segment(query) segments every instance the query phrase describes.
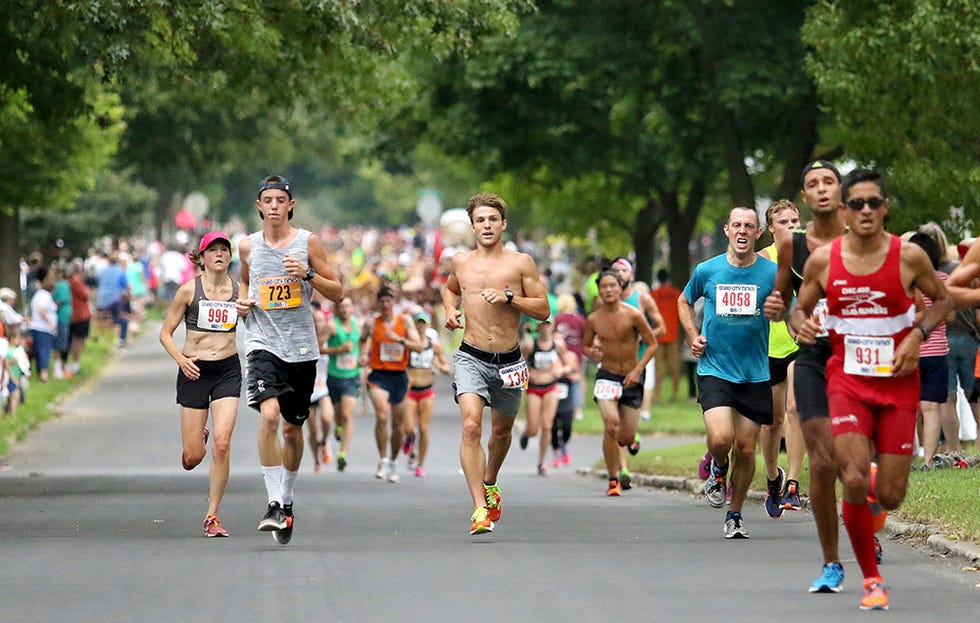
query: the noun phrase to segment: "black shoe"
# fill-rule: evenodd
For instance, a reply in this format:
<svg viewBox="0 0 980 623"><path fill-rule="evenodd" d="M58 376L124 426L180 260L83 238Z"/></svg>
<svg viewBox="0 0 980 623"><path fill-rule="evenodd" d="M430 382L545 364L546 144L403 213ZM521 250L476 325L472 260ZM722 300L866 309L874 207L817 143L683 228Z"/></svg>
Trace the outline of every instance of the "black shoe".
<svg viewBox="0 0 980 623"><path fill-rule="evenodd" d="M287 527L286 520L286 516L282 508L278 502L271 502L268 506L267 511L258 526L258 531L270 531L281 530Z"/></svg>
<svg viewBox="0 0 980 623"><path fill-rule="evenodd" d="M526 450L528 446L529 437L526 436L522 434L519 439L519 445L521 450Z"/></svg>
<svg viewBox="0 0 980 623"><path fill-rule="evenodd" d="M275 539L279 544L284 545L289 543L292 537L294 520L293 509L293 504L291 503L284 506L282 510L285 520L285 527L282 529L273 531L273 535Z"/></svg>

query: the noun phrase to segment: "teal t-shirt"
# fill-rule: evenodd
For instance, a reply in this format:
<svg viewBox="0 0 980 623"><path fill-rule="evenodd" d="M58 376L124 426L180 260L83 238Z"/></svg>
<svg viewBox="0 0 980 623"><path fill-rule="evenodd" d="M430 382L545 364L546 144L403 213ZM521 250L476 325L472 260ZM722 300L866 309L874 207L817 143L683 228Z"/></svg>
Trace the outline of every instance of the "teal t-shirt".
<svg viewBox="0 0 980 623"><path fill-rule="evenodd" d="M707 348L698 363L698 375L718 377L735 383L761 382L770 380L768 360L769 320L761 313L765 298L773 291L777 267L775 263L757 255L752 265L745 267L732 266L727 260L726 253L705 261L697 266L683 292L688 302L692 304L701 297L705 298L702 334L707 340Z"/></svg>
<svg viewBox="0 0 980 623"><path fill-rule="evenodd" d="M69 281L60 278L55 284L52 293L52 298L58 306L57 317L59 324L70 324L71 317L73 309L72 304L72 300Z"/></svg>

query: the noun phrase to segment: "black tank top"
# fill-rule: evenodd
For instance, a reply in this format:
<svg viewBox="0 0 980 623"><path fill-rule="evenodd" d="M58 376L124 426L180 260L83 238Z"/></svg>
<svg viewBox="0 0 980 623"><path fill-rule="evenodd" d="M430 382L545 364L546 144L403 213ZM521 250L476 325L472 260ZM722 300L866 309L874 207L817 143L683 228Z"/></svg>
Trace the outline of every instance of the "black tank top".
<svg viewBox="0 0 980 623"><path fill-rule="evenodd" d="M184 315L185 330L205 332L235 332L237 325L229 330L219 330L203 328L198 326L199 316L199 304L201 300L208 300L203 290L202 277L197 275L194 282L195 290L192 300L186 309ZM232 290L230 298L226 301L231 302L236 301L238 289L238 284L232 277Z"/></svg>

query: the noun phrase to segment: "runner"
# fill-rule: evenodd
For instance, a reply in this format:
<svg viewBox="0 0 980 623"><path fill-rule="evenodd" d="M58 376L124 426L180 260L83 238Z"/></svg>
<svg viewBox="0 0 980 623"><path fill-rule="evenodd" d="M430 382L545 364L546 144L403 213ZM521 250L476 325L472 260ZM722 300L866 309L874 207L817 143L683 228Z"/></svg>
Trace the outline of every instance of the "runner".
<svg viewBox="0 0 980 623"><path fill-rule="evenodd" d="M784 510L799 510L801 506L799 499L799 475L802 468L803 454L802 434L795 410L795 398L791 389L792 366L799 349L786 326L784 319L770 321L769 344L769 360L770 382L773 398L773 425L763 426L760 433L760 442L767 474L767 493L764 503L765 509L772 519L780 518ZM766 212L767 228L775 238L777 230L787 235L800 226L798 208L790 200L778 200L770 205ZM788 475L778 464L782 432L785 431ZM777 243L773 243L760 251L759 256L777 262Z"/></svg>
<svg viewBox="0 0 980 623"><path fill-rule="evenodd" d="M557 380L558 389L557 391L559 400L551 433L552 449L553 453L552 468L571 464L571 455L566 446L571 437L577 402L574 386L581 384L581 364L579 355L570 348L566 348L565 355L565 374Z"/></svg>
<svg viewBox="0 0 980 623"><path fill-rule="evenodd" d="M319 348L319 354L316 365L316 374L313 393L310 399L310 413L307 422L309 441L313 457L315 473L321 473L323 465L331 463L332 457L329 440L331 428L334 420L334 410L327 383L327 374L330 358L327 345L331 320L321 309L319 293L315 291L311 305Z"/></svg>
<svg viewBox="0 0 980 623"><path fill-rule="evenodd" d="M623 256L612 262L611 269L619 278L623 286L621 300L631 306L640 310L658 338L666 333L665 324L656 303L647 291L642 291L634 281L634 269L632 263ZM633 443L620 449L620 479L622 488L626 490L631 488L631 475L629 471L627 454L637 455L640 447L640 436L637 430ZM646 369L642 394L641 411L649 411L655 377L655 368L652 358ZM639 344L638 358L643 358L647 345L642 340Z"/></svg>
<svg viewBox="0 0 980 623"><path fill-rule="evenodd" d="M406 410L405 399L408 388L408 376L406 372L409 362L409 351L417 352L422 349L422 341L411 318L407 314L395 313L394 291L386 286L382 286L377 293L378 312L364 322L361 332L361 365L369 367L371 371L367 378L368 392L376 413L375 438L380 460L375 475L376 479L385 479L392 484L400 481L395 460L402 445L403 418Z"/></svg>
<svg viewBox="0 0 980 623"><path fill-rule="evenodd" d="M256 205L264 227L240 241L241 279L236 309L244 317L248 405L260 413L258 444L268 501L267 509L257 528L262 531L271 531L279 544L289 543L294 525L293 503L295 482L302 459L304 444L302 427L309 414L310 398L313 392L319 348L310 302L313 288L330 301L340 301L343 289L327 259L323 244L311 232L289 226L295 205L290 182L282 176L269 176L260 183ZM279 440L280 418L283 437Z"/></svg>
<svg viewBox="0 0 980 623"><path fill-rule="evenodd" d="M587 318L583 345L586 356L599 363L594 388L594 396L604 423L602 447L609 478L606 496L619 496L623 489L621 478L621 449L634 444L642 401L643 385L646 364L651 360L657 347L656 334L650 327L641 311L621 300L623 282L617 272L601 271L598 277L599 305ZM640 340L647 346L642 356L638 356Z"/></svg>
<svg viewBox="0 0 980 623"><path fill-rule="evenodd" d="M327 389L333 405L336 422L334 430L336 439L340 444L337 459L337 468L341 473L345 470L349 460L348 454L354 431L354 412L357 407L361 389L360 346L360 321L353 315L354 305L350 297L345 297L339 302L334 304L334 320L328 323L327 330L328 339L325 351L329 356L327 371Z"/></svg>
<svg viewBox="0 0 980 623"><path fill-rule="evenodd" d="M435 402L434 377L434 369L444 374L450 374L450 368L439 340L438 332L429 326L431 320L429 314L424 311L418 311L413 317L417 331L422 338L423 348L418 352L411 352L407 371L409 383L403 432L406 442L410 462L409 468L418 478L426 475L424 466L429 446L429 426Z"/></svg>
<svg viewBox="0 0 980 623"><path fill-rule="evenodd" d="M725 518L724 535L726 539L748 538L741 511L755 470L755 449L761 426L772 424L772 394L769 384L768 349L770 305L778 296L772 297L777 267L774 263L758 256L752 248L762 233L755 210L738 206L730 211L724 230L729 242L727 252L699 264L695 269L679 300L679 317L694 356L700 358L698 366L698 388L707 434L707 445L712 457L709 476L703 489L710 507L720 508L725 505L728 474L731 470L731 504ZM703 326L700 332L694 324L692 304L701 297L705 297Z"/></svg>
<svg viewBox="0 0 980 623"><path fill-rule="evenodd" d="M513 425L528 378L527 367L518 347L520 317L522 313L539 320L547 318L550 312L546 291L540 280L536 265L529 255L505 248L501 237L507 225L507 203L494 194L479 194L470 198L467 209L477 246L474 251L460 252L453 256L443 298L447 330L464 329L463 342L454 355L454 388L462 419L460 460L474 507L470 535L491 532L501 515L502 501L497 477L510 445ZM486 453L482 445L482 415L485 406L491 407L491 434ZM465 328L461 309L461 303L466 314Z"/></svg>
<svg viewBox="0 0 980 623"><path fill-rule="evenodd" d="M861 609L888 609L888 590L877 569L872 512L868 503L869 495L889 511L898 507L905 497L913 451L919 391L918 363L920 342L952 311L952 301L922 249L887 233L883 228L890 206L881 176L869 170L857 170L848 175L842 186L847 234L814 251L805 266L803 282L791 321L801 343L813 344L822 326L810 317L821 297L826 296L827 314L823 328L828 330L832 354L827 366L827 395L843 494L842 517L864 577L864 594L860 603ZM917 289L934 301L916 325L913 289ZM878 453L876 485L872 490L869 483L874 452Z"/></svg>
<svg viewBox="0 0 980 623"><path fill-rule="evenodd" d="M821 331L813 345L802 345L793 366L793 379L797 410L809 460L810 479L809 506L812 511L824 560L821 576L811 583L808 591L818 593L842 591L844 570L839 554L839 534L835 483L837 476L837 461L835 456L827 403L825 370L830 354L830 345L826 333ZM841 201L840 175L834 165L824 160L816 160L806 166L801 175L801 199L810 207L811 219L803 230L794 231L792 236L777 236L779 273L777 282L785 300L789 301L800 288L805 263L814 250L843 235L846 230L840 209ZM825 314L825 300L817 303L818 314Z"/></svg>
<svg viewBox="0 0 980 623"><path fill-rule="evenodd" d="M557 380L566 373L564 359L566 348L560 334L555 334L553 318L549 317L537 324L537 334L523 342L521 348L522 355L530 364L528 371L528 386L525 400L526 416L526 427L519 440L521 450L526 449L530 438L539 435L539 445L537 471L538 476L547 476L545 458L551 442L551 433L559 400Z"/></svg>
<svg viewBox="0 0 980 623"><path fill-rule="evenodd" d="M227 273L231 257L231 243L227 235L221 232L209 232L202 237L197 252L191 254L191 260L202 268L202 274L178 288L165 316L159 335L160 343L178 365L176 386L177 402L180 406L182 447L182 465L185 470L192 470L204 459L209 434L207 423L210 411L213 432L208 508L203 524L204 537L227 537L228 533L218 517L219 507L225 491L229 475L230 443L236 421L242 377L236 342L237 315L235 303L239 285ZM187 336L182 349L177 347L173 335L182 321Z"/></svg>

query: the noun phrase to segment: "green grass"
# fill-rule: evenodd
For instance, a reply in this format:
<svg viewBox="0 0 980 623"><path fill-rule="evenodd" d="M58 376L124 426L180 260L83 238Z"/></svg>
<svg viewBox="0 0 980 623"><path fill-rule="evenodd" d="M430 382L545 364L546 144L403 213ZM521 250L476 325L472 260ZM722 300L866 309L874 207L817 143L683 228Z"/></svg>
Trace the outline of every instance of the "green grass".
<svg viewBox="0 0 980 623"><path fill-rule="evenodd" d="M11 444L23 439L42 422L58 415L57 405L62 398L88 380L98 375L109 359L116 340L115 332L105 329L93 328L81 358L82 372L71 379L57 380L53 379L46 383L40 383L33 372L30 381L30 386L26 391L26 401L18 406L16 416L3 415L0 419L0 455L4 454Z"/></svg>

